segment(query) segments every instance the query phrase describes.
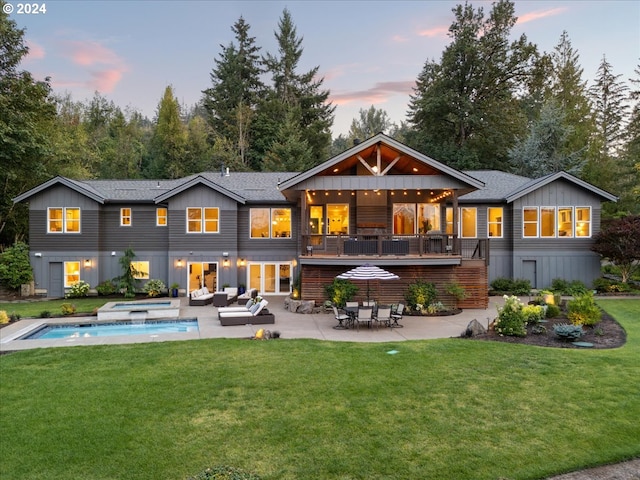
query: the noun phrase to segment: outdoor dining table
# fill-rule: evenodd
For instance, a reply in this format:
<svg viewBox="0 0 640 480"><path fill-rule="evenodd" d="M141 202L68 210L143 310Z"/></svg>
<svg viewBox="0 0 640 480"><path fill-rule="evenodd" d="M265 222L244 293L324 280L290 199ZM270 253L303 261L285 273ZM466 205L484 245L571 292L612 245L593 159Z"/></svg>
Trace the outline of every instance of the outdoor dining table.
<svg viewBox="0 0 640 480"><path fill-rule="evenodd" d="M373 307L351 306L347 306L349 307L344 307L344 310L346 314L350 317L349 321L349 325L353 325L357 319L358 317L358 313L360 309L373 309L372 316L375 316L376 309Z"/></svg>

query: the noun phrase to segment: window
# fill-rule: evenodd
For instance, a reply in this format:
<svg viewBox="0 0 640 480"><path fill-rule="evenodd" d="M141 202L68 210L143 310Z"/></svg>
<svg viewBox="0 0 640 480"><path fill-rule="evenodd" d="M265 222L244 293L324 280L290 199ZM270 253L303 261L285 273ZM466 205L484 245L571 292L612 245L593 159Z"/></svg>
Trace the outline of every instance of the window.
<svg viewBox="0 0 640 480"><path fill-rule="evenodd" d="M487 223L488 221L487 229L489 237L499 238L503 237L503 207L489 207L487 210Z"/></svg>
<svg viewBox="0 0 640 480"><path fill-rule="evenodd" d="M80 208L53 208L48 208L48 233L80 233Z"/></svg>
<svg viewBox="0 0 640 480"><path fill-rule="evenodd" d="M541 222L540 235L542 237L555 237L555 208L551 207L540 207L540 224Z"/></svg>
<svg viewBox="0 0 640 480"><path fill-rule="evenodd" d="M591 212L590 207L539 207L525 207L523 210L523 237L529 237L556 238L591 237ZM541 225L538 233L538 223Z"/></svg>
<svg viewBox="0 0 640 480"><path fill-rule="evenodd" d="M573 209L570 207L559 207L558 210L558 233L560 237L573 237L573 217L572 213Z"/></svg>
<svg viewBox="0 0 640 480"><path fill-rule="evenodd" d="M415 233L416 221L415 204L403 203L396 204L393 204L393 235L410 235Z"/></svg>
<svg viewBox="0 0 640 480"><path fill-rule="evenodd" d="M250 238L291 238L291 209L287 208L254 208L250 210Z"/></svg>
<svg viewBox="0 0 640 480"><path fill-rule="evenodd" d="M523 237L538 237L538 211L537 207L524 207L523 212Z"/></svg>
<svg viewBox="0 0 640 480"><path fill-rule="evenodd" d="M167 208L161 207L156 209L156 226L167 226Z"/></svg>
<svg viewBox="0 0 640 480"><path fill-rule="evenodd" d="M439 231L441 229L440 218L440 206L432 204L417 204L418 228L418 233L427 233L433 230Z"/></svg>
<svg viewBox="0 0 640 480"><path fill-rule="evenodd" d="M189 207L187 210L187 233L219 233L219 209L216 207Z"/></svg>
<svg viewBox="0 0 640 480"><path fill-rule="evenodd" d="M449 235L453 235L453 208L451 207L446 207L445 216L446 214L446 229L445 233Z"/></svg>
<svg viewBox="0 0 640 480"><path fill-rule="evenodd" d="M332 235L345 234L349 233L349 204L327 204L327 213L328 219L327 226L327 233Z"/></svg>
<svg viewBox="0 0 640 480"><path fill-rule="evenodd" d="M576 215L576 237L591 237L591 222L590 207L576 207L575 211Z"/></svg>
<svg viewBox="0 0 640 480"><path fill-rule="evenodd" d="M131 208L121 208L120 211L120 226L131 226L132 216L132 212Z"/></svg>
<svg viewBox="0 0 640 480"><path fill-rule="evenodd" d="M75 261L73 262L64 262L64 287L68 288L74 285L80 281L80 262Z"/></svg>
<svg viewBox="0 0 640 480"><path fill-rule="evenodd" d="M461 238L477 238L477 208L461 208Z"/></svg>
<svg viewBox="0 0 640 480"><path fill-rule="evenodd" d="M131 261L130 266L134 278L139 279L150 279L149 271L150 273L149 262L147 261Z"/></svg>

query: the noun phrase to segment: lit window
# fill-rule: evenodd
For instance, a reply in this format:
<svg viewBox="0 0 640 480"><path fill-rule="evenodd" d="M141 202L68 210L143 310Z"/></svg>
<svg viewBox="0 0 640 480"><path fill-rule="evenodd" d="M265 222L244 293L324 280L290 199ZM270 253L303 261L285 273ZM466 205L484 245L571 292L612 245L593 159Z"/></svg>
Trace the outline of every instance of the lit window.
<svg viewBox="0 0 640 480"><path fill-rule="evenodd" d="M560 207L558 210L558 235L561 237L573 237L573 222L572 207Z"/></svg>
<svg viewBox="0 0 640 480"><path fill-rule="evenodd" d="M538 209L535 207L523 207L523 237L538 237Z"/></svg>
<svg viewBox="0 0 640 480"><path fill-rule="evenodd" d="M415 204L401 203L393 204L393 235L410 235L415 233L416 220L415 209Z"/></svg>
<svg viewBox="0 0 640 480"><path fill-rule="evenodd" d="M250 238L291 238L291 209L285 208L254 208L250 210Z"/></svg>
<svg viewBox="0 0 640 480"><path fill-rule="evenodd" d="M488 224L487 228L489 237L498 238L503 238L503 207L489 207L487 210L487 216Z"/></svg>
<svg viewBox="0 0 640 480"><path fill-rule="evenodd" d="M555 208L551 207L540 207L540 237L556 237L555 226Z"/></svg>
<svg viewBox="0 0 640 480"><path fill-rule="evenodd" d="M219 233L219 209L216 207L211 207L197 208L189 207L187 210L187 233Z"/></svg>
<svg viewBox="0 0 640 480"><path fill-rule="evenodd" d="M576 217L576 237L591 237L591 220L590 207L575 207Z"/></svg>
<svg viewBox="0 0 640 480"><path fill-rule="evenodd" d="M48 233L80 233L80 208L48 208L48 218L47 222Z"/></svg>
<svg viewBox="0 0 640 480"><path fill-rule="evenodd" d="M461 208L461 238L477 238L477 208Z"/></svg>
<svg viewBox="0 0 640 480"><path fill-rule="evenodd" d="M418 233L427 233L432 230L438 231L441 229L440 222L440 206L432 204L417 204L418 220Z"/></svg>
<svg viewBox="0 0 640 480"><path fill-rule="evenodd" d="M446 214L446 231L445 233L449 235L453 235L453 208L449 207L446 207L445 216Z"/></svg>
<svg viewBox="0 0 640 480"><path fill-rule="evenodd" d="M327 233L332 235L345 234L349 233L349 204L327 204Z"/></svg>
<svg viewBox="0 0 640 480"><path fill-rule="evenodd" d="M120 225L123 226L131 226L132 216L132 212L131 208L121 208L120 211Z"/></svg>
<svg viewBox="0 0 640 480"><path fill-rule="evenodd" d="M80 262L64 262L64 287L67 288L71 287L80 281Z"/></svg>
<svg viewBox="0 0 640 480"><path fill-rule="evenodd" d="M160 207L162 208L156 208L156 226L167 226L167 208Z"/></svg>
<svg viewBox="0 0 640 480"><path fill-rule="evenodd" d="M149 279L150 277L149 272L150 270L148 261L133 261L129 264L134 278L139 279Z"/></svg>

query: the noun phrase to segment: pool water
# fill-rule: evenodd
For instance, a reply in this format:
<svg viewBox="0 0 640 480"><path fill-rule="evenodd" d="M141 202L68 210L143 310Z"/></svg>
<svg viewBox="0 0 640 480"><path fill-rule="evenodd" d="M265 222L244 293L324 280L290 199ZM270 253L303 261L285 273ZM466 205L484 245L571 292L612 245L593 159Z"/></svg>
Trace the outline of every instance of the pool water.
<svg viewBox="0 0 640 480"><path fill-rule="evenodd" d="M130 335L152 335L173 333L194 332L199 332L197 319L192 320L148 321L141 323L121 322L106 324L55 325L53 324L41 326L41 328L22 339L56 339L100 337Z"/></svg>
<svg viewBox="0 0 640 480"><path fill-rule="evenodd" d="M164 302L133 302L117 303L111 306L112 309L123 309L132 310L138 308L165 308L170 306L171 302L166 301Z"/></svg>

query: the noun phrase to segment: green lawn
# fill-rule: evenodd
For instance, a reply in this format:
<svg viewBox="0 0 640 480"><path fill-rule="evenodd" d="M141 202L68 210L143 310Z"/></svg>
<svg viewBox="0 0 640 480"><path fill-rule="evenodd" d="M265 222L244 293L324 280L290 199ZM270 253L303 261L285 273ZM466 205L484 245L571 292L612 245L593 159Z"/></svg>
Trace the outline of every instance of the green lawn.
<svg viewBox="0 0 640 480"><path fill-rule="evenodd" d="M228 464L254 472L264 479L538 479L574 469L640 456L640 396L638 388L638 363L640 356L640 300L607 300L599 303L627 329L628 345L616 350L551 349L512 344L453 339L376 344L290 340L255 341L222 339L115 346L33 350L0 356L0 479L183 479L213 465Z"/></svg>
<svg viewBox="0 0 640 480"><path fill-rule="evenodd" d="M6 311L8 315L15 313L19 314L21 318L36 317L40 317L43 311L47 311L53 316L60 316L62 311L61 308L62 304L69 303L75 305L77 313L84 313L91 314L96 309L109 302L116 301L132 301L132 299L119 298L91 297L82 298L60 299L28 302L0 302L0 311Z"/></svg>

